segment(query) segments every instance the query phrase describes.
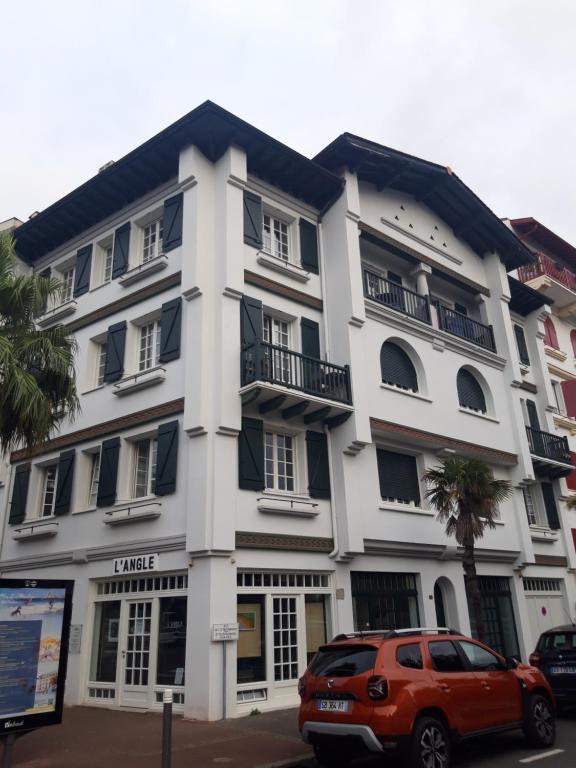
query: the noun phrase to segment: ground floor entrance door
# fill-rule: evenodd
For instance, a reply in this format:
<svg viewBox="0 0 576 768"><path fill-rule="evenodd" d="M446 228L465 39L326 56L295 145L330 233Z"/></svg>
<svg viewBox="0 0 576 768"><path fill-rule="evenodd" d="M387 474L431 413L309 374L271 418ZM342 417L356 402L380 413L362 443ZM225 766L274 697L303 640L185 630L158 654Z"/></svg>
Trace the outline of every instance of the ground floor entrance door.
<svg viewBox="0 0 576 768"><path fill-rule="evenodd" d="M122 623L121 640L122 679L120 691L120 702L122 706L147 708L149 704L149 680L153 677L151 646L151 637L156 635L157 614L154 600L124 601L124 614Z"/></svg>

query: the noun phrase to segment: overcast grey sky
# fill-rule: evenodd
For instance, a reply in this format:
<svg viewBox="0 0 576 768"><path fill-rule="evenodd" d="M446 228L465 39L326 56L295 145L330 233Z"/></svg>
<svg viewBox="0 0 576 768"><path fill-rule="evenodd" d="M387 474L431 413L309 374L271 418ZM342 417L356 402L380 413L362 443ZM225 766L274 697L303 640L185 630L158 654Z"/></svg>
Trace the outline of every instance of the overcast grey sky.
<svg viewBox="0 0 576 768"><path fill-rule="evenodd" d="M344 130L449 166L501 216L533 216L576 245L576 153L574 147L576 60L576 4L570 0L247 0L27 0L11 2L1 1L0 86L0 221L15 215L25 220L31 212L42 209L96 173L104 162L120 157L206 99L210 99L310 157Z"/></svg>

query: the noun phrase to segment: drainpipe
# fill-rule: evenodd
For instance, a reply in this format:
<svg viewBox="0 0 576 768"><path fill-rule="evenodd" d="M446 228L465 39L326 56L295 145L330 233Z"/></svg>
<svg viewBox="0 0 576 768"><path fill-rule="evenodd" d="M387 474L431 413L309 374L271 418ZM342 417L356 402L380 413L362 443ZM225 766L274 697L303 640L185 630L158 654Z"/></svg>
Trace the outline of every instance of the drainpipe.
<svg viewBox="0 0 576 768"><path fill-rule="evenodd" d="M334 500L334 479L332 459L332 449L330 437L330 432L328 427L324 424L324 431L326 436L328 453L329 477L331 492L330 504L334 546L333 550L329 553L328 557L331 559L335 559L339 553L339 548L338 529L336 515L336 510Z"/></svg>

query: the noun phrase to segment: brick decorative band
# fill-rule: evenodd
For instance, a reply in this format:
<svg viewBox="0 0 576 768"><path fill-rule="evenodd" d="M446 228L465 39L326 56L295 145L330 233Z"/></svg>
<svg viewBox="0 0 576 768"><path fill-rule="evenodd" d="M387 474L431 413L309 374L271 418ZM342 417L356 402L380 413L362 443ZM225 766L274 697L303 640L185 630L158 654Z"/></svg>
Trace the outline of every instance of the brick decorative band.
<svg viewBox="0 0 576 768"><path fill-rule="evenodd" d="M253 532L236 532L236 548L250 548L294 551L328 553L331 552L334 546L333 539L327 538L278 534L269 534Z"/></svg>
<svg viewBox="0 0 576 768"><path fill-rule="evenodd" d="M184 408L184 397L121 417L54 438L36 447L29 451L24 449L15 451L11 454L10 461L14 463L35 456L42 455L66 447L85 442L92 439L118 433L135 426L183 412Z"/></svg>
<svg viewBox="0 0 576 768"><path fill-rule="evenodd" d="M275 294L291 299L296 302L320 311L323 311L323 300L309 295L303 292L272 280L245 269L244 274L244 279L247 284L251 284L269 291Z"/></svg>
<svg viewBox="0 0 576 768"><path fill-rule="evenodd" d="M535 565L550 566L568 568L568 562L567 557L563 556L535 554Z"/></svg>

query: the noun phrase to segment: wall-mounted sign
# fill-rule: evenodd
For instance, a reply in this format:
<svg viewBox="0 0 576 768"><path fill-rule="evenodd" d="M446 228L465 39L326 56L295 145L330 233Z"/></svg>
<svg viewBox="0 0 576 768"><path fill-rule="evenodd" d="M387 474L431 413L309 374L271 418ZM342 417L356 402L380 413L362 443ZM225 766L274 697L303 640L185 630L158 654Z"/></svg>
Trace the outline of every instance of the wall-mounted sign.
<svg viewBox="0 0 576 768"><path fill-rule="evenodd" d="M73 581L45 580L0 579L0 734L4 735L61 722L71 614Z"/></svg>
<svg viewBox="0 0 576 768"><path fill-rule="evenodd" d="M158 554L147 554L113 559L113 575L120 575L158 571L159 567L159 558Z"/></svg>
<svg viewBox="0 0 576 768"><path fill-rule="evenodd" d="M80 654L81 650L81 645L83 624L74 624L70 626L69 647L69 654Z"/></svg>
<svg viewBox="0 0 576 768"><path fill-rule="evenodd" d="M219 642L238 640L239 636L239 627L238 623L221 623L212 625L212 641Z"/></svg>

